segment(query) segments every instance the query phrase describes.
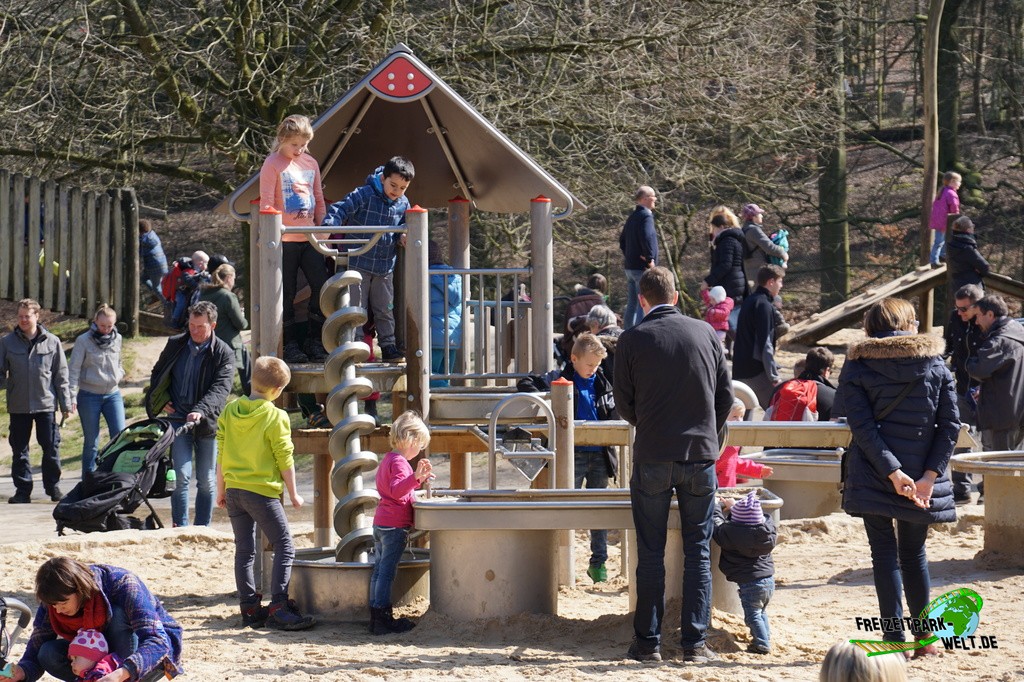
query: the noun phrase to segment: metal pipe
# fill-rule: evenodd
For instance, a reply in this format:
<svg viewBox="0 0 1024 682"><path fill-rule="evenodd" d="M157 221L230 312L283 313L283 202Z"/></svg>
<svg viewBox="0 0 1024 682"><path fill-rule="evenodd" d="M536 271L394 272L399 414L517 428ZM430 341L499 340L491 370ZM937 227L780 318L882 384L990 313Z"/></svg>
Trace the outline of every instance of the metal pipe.
<svg viewBox="0 0 1024 682"><path fill-rule="evenodd" d="M550 404L537 395L529 393L518 393L508 395L497 404L492 411L489 423L488 442L488 455L489 483L490 489L497 489L496 456L497 446L496 435L498 418L503 410L510 404L521 401L527 401L535 403L543 412L547 420L549 431L553 430L555 420Z"/></svg>

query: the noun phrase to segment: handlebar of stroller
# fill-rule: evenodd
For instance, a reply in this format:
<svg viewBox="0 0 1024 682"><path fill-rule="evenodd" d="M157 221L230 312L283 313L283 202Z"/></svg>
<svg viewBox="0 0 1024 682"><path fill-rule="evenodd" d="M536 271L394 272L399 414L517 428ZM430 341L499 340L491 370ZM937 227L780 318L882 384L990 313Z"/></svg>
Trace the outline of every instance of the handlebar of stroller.
<svg viewBox="0 0 1024 682"><path fill-rule="evenodd" d="M194 429L198 422L185 422L182 426L178 427L174 432L175 438L187 433L193 429Z"/></svg>
<svg viewBox="0 0 1024 682"><path fill-rule="evenodd" d="M0 631L6 631L6 616L8 610L14 610L19 612L18 620L13 630L8 636L6 632L2 632L2 638L3 651L0 651L0 659L5 659L8 652L7 647L14 642L21 631L27 628L32 618L32 611L29 607L19 600L8 597L0 597Z"/></svg>

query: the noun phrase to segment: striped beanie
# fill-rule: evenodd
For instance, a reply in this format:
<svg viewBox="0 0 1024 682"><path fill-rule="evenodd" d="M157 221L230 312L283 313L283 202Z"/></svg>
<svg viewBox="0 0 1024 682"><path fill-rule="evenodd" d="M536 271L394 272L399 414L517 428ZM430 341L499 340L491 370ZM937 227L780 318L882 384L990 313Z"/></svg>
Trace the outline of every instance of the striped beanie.
<svg viewBox="0 0 1024 682"><path fill-rule="evenodd" d="M765 521L760 502L757 496L757 491L752 490L745 497L740 499L732 506L730 514L733 522L738 524L747 525L759 525Z"/></svg>

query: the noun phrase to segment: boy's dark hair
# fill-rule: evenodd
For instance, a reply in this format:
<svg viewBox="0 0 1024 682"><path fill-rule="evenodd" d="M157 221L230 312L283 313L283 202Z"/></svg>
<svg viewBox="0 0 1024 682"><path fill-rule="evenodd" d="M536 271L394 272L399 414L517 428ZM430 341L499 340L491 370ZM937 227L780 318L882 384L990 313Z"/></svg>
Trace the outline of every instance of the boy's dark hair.
<svg viewBox="0 0 1024 682"><path fill-rule="evenodd" d="M53 605L66 600L73 595L77 595L84 602L101 590L88 565L67 557L55 557L46 561L38 570L36 576L36 596L39 601L48 605Z"/></svg>
<svg viewBox="0 0 1024 682"><path fill-rule="evenodd" d="M597 292L604 293L607 291L607 279L600 273L592 273L587 280L587 287Z"/></svg>
<svg viewBox="0 0 1024 682"><path fill-rule="evenodd" d="M139 232L144 234L153 231L152 222L148 219L140 219L138 223Z"/></svg>
<svg viewBox="0 0 1024 682"><path fill-rule="evenodd" d="M388 160L385 164L382 171L382 177L386 178L393 174L397 174L405 180L411 182L415 176L415 170L413 165L407 158L400 156L395 156Z"/></svg>
<svg viewBox="0 0 1024 682"><path fill-rule="evenodd" d="M982 313L994 313L997 318L1008 316L1008 308L1006 302L1000 295L990 294L985 296L976 302L977 306Z"/></svg>
<svg viewBox="0 0 1024 682"><path fill-rule="evenodd" d="M645 271L640 280L639 285L640 293L650 306L672 303L676 293L674 274L665 267L657 266Z"/></svg>
<svg viewBox="0 0 1024 682"><path fill-rule="evenodd" d="M955 292L954 297L956 299L967 299L976 302L984 297L984 290L976 284L968 284L961 287Z"/></svg>
<svg viewBox="0 0 1024 682"><path fill-rule="evenodd" d="M820 376L827 370L833 367L834 363L834 355L829 349L822 347L815 347L807 352L805 359L804 371L812 373L816 376Z"/></svg>
<svg viewBox="0 0 1024 682"><path fill-rule="evenodd" d="M757 274L757 286L765 286L769 280L783 278L785 274L784 270L779 265L770 264L761 267Z"/></svg>

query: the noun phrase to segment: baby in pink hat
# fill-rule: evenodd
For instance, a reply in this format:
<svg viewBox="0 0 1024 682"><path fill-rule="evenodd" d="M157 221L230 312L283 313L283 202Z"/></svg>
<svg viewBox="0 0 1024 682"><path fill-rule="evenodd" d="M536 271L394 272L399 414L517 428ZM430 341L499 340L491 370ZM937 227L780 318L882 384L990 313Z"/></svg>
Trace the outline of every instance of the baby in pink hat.
<svg viewBox="0 0 1024 682"><path fill-rule="evenodd" d="M112 672L121 666L122 661L117 654L109 652L109 646L103 634L97 630L91 629L80 629L69 647L68 653L71 663L71 667L78 680L86 681L97 680Z"/></svg>

